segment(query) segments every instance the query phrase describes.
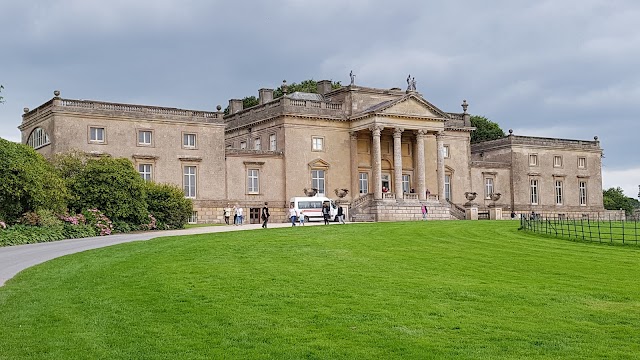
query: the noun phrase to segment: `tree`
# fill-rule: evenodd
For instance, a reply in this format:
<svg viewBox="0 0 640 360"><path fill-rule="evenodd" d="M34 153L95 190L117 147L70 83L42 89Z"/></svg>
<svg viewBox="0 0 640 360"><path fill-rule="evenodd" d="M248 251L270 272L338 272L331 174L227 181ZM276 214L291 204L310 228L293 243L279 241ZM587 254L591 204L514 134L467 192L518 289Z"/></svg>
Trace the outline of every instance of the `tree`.
<svg viewBox="0 0 640 360"><path fill-rule="evenodd" d="M144 181L127 158L111 158L105 157L97 159L88 159L81 171L67 181L73 196L70 207L77 212L89 209L96 208L100 210L113 221L121 221L134 225L138 225L148 222L148 215Z"/></svg>
<svg viewBox="0 0 640 360"><path fill-rule="evenodd" d="M627 215L631 215L636 207L637 209L639 204L640 205L636 199L625 196L622 188L619 187L615 188L612 187L603 191L603 200L604 208L608 210L618 210L623 209Z"/></svg>
<svg viewBox="0 0 640 360"><path fill-rule="evenodd" d="M298 84L296 82L287 85L287 93L290 94L296 92L317 93L317 82L312 79L308 79L303 81ZM281 97L284 95L283 87L281 85L279 88L275 89L274 94L274 99ZM339 82L332 82L332 89L337 89L343 86Z"/></svg>
<svg viewBox="0 0 640 360"><path fill-rule="evenodd" d="M61 212L65 211L68 192L63 181L56 173L51 165L44 157L29 146L8 141L0 138L0 220L12 222L18 219L23 213L41 210L50 210L56 212Z"/></svg>
<svg viewBox="0 0 640 360"><path fill-rule="evenodd" d="M158 184L151 182L146 182L146 193L149 212L155 217L159 225L159 229L163 225L173 228L183 228L191 215L193 210L192 201L186 198L182 189L175 185L167 184Z"/></svg>
<svg viewBox="0 0 640 360"><path fill-rule="evenodd" d="M471 125L477 129L471 134L471 143L475 143L483 141L492 140L501 138L505 136L505 134L498 124L490 120L483 116L473 115L470 120L471 120Z"/></svg>

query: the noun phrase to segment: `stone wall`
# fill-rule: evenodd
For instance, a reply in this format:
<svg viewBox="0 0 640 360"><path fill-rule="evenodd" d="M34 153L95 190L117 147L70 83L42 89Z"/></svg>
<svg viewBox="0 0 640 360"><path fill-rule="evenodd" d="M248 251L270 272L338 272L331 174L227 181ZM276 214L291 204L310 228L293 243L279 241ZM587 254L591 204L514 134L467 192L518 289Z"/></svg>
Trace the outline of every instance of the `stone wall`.
<svg viewBox="0 0 640 360"><path fill-rule="evenodd" d="M370 212L376 215L376 221L422 221L422 213L421 208L422 204L418 203L399 203L392 201L374 201L370 208ZM451 216L449 206L434 202L426 203L428 210L428 220L451 220Z"/></svg>

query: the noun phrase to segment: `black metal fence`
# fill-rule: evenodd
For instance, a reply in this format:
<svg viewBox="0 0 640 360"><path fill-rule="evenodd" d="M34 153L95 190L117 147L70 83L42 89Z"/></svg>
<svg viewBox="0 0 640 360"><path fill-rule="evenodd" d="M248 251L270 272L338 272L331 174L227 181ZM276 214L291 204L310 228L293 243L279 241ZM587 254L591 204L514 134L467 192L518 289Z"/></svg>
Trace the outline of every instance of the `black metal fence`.
<svg viewBox="0 0 640 360"><path fill-rule="evenodd" d="M637 217L629 217L623 220L619 219L594 218L586 217L577 218L557 217L548 217L544 218L535 214L529 215L523 214L521 218L521 229L531 232L550 235L563 238L595 242L608 243L630 244L637 245L640 239L640 225Z"/></svg>

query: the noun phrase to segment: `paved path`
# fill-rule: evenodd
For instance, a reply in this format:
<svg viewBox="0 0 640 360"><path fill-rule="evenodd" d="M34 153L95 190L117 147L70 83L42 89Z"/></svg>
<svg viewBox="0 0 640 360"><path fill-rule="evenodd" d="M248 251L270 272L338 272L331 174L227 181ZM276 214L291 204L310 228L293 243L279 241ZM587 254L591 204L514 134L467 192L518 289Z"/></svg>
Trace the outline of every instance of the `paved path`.
<svg viewBox="0 0 640 360"><path fill-rule="evenodd" d="M240 226L209 226L186 229L114 235L107 236L65 240L53 242L0 247L0 286L24 269L47 261L62 256L87 250L109 246L127 242L147 240L159 237L223 232L260 229L261 224L251 224ZM269 228L291 227L291 223L269 223ZM306 223L306 225L316 226L323 223Z"/></svg>

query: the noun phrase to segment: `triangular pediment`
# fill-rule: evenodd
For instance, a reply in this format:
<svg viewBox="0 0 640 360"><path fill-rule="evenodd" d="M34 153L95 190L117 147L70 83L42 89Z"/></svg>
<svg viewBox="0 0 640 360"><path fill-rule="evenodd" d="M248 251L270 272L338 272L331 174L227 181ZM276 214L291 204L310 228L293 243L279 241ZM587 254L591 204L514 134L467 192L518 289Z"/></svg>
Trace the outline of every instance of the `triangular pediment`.
<svg viewBox="0 0 640 360"><path fill-rule="evenodd" d="M308 163L308 166L312 169L328 169L329 167L329 163L324 160L320 158L318 158Z"/></svg>
<svg viewBox="0 0 640 360"><path fill-rule="evenodd" d="M434 118L449 118L444 112L425 100L417 94L412 93L406 95L399 99L382 103L377 106L370 108L370 112L374 113L390 115L411 116Z"/></svg>

